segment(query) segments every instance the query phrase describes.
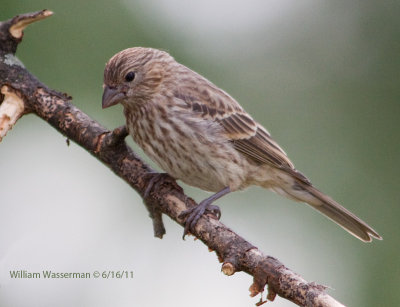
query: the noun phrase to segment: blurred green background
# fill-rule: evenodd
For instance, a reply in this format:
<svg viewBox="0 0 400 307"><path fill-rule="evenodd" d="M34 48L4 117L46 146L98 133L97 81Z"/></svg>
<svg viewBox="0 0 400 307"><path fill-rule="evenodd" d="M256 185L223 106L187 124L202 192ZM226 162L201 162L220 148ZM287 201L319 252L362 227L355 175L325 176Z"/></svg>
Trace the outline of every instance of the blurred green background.
<svg viewBox="0 0 400 307"><path fill-rule="evenodd" d="M105 63L116 52L132 46L147 46L167 50L180 62L202 74L236 98L249 113L269 130L299 169L317 186L373 226L385 239L368 244L362 243L305 205L295 203L258 187L234 193L218 201L223 213L222 221L267 253L277 258L308 280L330 286L329 294L348 306L397 306L400 299L398 288L400 283L400 205L399 169L400 161L400 1L288 1L211 1L156 0L88 1L2 0L0 20L6 20L18 14L47 8L55 12L54 16L28 27L17 54L29 70L50 87L72 95L74 104L110 129L124 123L121 107L101 110L102 76ZM222 275L215 253L209 253L202 243L191 238L181 241L182 228L166 218L167 234L163 240L153 238L151 222L139 196L110 171L73 143L68 148L64 137L34 115L28 115L21 119L0 145L0 306L253 306L259 298L248 298L251 277L241 272L229 277ZM9 270L73 272L113 271L124 270L133 271L133 278L126 280L46 280L10 279ZM207 193L185 186L186 193L198 200L205 198ZM294 306L287 301L277 298L273 306Z"/></svg>

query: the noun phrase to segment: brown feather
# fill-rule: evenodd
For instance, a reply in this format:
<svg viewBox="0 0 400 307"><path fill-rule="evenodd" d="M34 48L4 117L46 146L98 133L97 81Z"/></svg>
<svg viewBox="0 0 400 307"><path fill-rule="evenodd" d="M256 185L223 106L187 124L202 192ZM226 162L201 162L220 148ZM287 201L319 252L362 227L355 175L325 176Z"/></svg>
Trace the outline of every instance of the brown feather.
<svg viewBox="0 0 400 307"><path fill-rule="evenodd" d="M264 128L251 118L233 98L220 89L212 86L214 92L196 92L197 96L185 94L185 88L181 88L180 91L175 93L176 98L184 100L187 105L191 106L192 110L198 113L204 118L216 121L221 124L227 137L234 145L235 149L251 160L261 164L265 163L285 171L306 184L310 184L310 181L302 174L295 169L293 164L289 159L281 147L273 140L268 132ZM213 97L219 97L222 93L225 97L224 101L229 103L217 102Z"/></svg>

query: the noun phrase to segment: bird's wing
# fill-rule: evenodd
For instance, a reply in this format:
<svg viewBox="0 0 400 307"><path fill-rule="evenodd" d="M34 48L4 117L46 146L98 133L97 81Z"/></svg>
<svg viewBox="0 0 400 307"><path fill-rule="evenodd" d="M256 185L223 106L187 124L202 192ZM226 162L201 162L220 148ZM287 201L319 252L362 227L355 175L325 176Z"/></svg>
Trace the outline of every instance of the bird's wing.
<svg viewBox="0 0 400 307"><path fill-rule="evenodd" d="M243 109L232 97L209 82L206 87L211 90L202 92L196 91L195 95L193 91L185 92L182 88L175 93L175 97L184 101L195 112L205 119L216 121L223 127L223 131L228 139L233 143L234 147L246 157L260 164L267 164L280 169L284 170L303 182L309 184L309 180L294 168L294 166L280 146L271 138L270 134L247 113Z"/></svg>

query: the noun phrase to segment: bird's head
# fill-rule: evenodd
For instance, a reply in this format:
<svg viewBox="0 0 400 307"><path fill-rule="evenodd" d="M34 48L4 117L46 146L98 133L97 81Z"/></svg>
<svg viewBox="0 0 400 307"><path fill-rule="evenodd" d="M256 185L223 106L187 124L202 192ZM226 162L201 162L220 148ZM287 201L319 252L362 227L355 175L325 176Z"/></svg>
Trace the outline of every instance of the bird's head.
<svg viewBox="0 0 400 307"><path fill-rule="evenodd" d="M103 109L109 107L121 102L125 104L134 104L140 101L145 101L153 96L161 85L171 63L175 62L173 58L167 53L160 50L149 48L136 47L123 50L112 57L106 65L104 72L104 78L102 104Z"/></svg>

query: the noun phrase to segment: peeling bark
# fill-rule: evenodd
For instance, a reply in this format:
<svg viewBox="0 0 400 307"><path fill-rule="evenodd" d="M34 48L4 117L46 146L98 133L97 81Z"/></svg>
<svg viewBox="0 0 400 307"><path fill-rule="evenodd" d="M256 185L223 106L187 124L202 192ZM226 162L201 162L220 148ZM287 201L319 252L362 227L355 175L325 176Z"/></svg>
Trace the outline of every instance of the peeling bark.
<svg viewBox="0 0 400 307"><path fill-rule="evenodd" d="M25 106L23 100L6 86L1 87L1 93L3 97L3 101L0 106L0 143L2 138L6 135L8 131L12 129L17 120L21 117L24 111Z"/></svg>

